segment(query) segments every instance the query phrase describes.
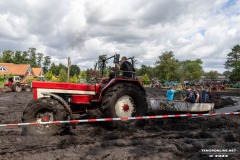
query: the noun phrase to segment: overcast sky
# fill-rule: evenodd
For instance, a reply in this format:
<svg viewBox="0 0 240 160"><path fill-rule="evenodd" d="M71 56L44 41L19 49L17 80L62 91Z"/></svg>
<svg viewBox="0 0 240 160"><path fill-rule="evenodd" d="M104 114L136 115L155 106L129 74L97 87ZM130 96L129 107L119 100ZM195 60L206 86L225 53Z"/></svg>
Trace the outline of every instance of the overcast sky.
<svg viewBox="0 0 240 160"><path fill-rule="evenodd" d="M216 70L220 72L225 71L224 64L227 55L233 46L240 43L240 0L137 0L40 0L0 0L0 52L6 50L26 50L31 47L35 47L38 51L51 56L53 61L57 63L61 62L66 64L68 55L70 56L73 64L77 64L82 69L92 67L99 54L106 54L110 56L116 53L127 56L135 56L140 66L142 64L154 66L154 64L162 52L172 50L175 54L177 59L181 60L202 58L203 64L204 71Z"/></svg>

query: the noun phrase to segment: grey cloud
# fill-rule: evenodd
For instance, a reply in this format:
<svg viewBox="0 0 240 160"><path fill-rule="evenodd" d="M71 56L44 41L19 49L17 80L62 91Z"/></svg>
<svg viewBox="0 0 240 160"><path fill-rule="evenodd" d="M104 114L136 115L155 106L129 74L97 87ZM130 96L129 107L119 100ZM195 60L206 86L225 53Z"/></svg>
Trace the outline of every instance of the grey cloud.
<svg viewBox="0 0 240 160"><path fill-rule="evenodd" d="M0 22L4 25L0 25L0 52L7 49L18 50L25 50L31 47L36 47L44 48L46 54L52 56L54 61L65 63L68 56L72 57L72 63L75 63L84 68L92 67L99 54L106 54L111 55L117 52L122 55L131 56L135 56L139 62L139 65L144 64L153 66L157 58L162 52L172 50L176 54L176 58L183 60L202 58L204 68L214 68L221 71L223 62L229 49L238 43L240 38L239 19L239 15L235 14L238 10L236 8L230 12L227 10L221 10L222 4L208 0L198 1L187 0L183 1L168 0L164 1L153 0L119 1L94 1L88 0L83 2L75 0L69 1L62 1L56 0L52 1L16 0L0 0ZM204 28L205 34L200 33ZM178 41L182 39L186 41ZM117 10L121 12L114 12ZM218 28L217 31L214 27ZM198 33L202 36L201 38Z"/></svg>
<svg viewBox="0 0 240 160"><path fill-rule="evenodd" d="M170 23L178 19L184 12L183 4L182 4L177 1L173 0L169 0L167 1L154 1L146 2L145 4L143 3L142 7L138 9L139 14L137 17L139 18L138 23L141 25L139 26L145 27L151 25L155 25L159 23L163 24Z"/></svg>

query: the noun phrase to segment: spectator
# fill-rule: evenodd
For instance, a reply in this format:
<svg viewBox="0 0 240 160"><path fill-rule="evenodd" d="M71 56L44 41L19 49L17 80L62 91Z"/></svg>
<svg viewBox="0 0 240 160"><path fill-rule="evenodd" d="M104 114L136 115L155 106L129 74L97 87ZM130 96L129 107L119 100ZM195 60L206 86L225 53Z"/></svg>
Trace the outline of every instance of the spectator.
<svg viewBox="0 0 240 160"><path fill-rule="evenodd" d="M191 103L195 103L195 96L193 92L188 85L186 88L186 95L184 99L186 101Z"/></svg>
<svg viewBox="0 0 240 160"><path fill-rule="evenodd" d="M202 97L200 91L196 90L196 88L194 87L192 87L192 90L195 96L195 103L201 103Z"/></svg>
<svg viewBox="0 0 240 160"><path fill-rule="evenodd" d="M210 88L208 91L209 101L212 102L214 101L215 94L213 90Z"/></svg>
<svg viewBox="0 0 240 160"><path fill-rule="evenodd" d="M167 100L173 100L174 99L174 95L175 91L172 86L171 86L169 90L168 90L166 94Z"/></svg>
<svg viewBox="0 0 240 160"><path fill-rule="evenodd" d="M206 103L209 101L209 97L207 92L204 88L204 87L201 86L200 89L201 98L201 102Z"/></svg>
<svg viewBox="0 0 240 160"><path fill-rule="evenodd" d="M176 89L174 96L174 100L184 100L184 93L182 85L178 85L178 87Z"/></svg>

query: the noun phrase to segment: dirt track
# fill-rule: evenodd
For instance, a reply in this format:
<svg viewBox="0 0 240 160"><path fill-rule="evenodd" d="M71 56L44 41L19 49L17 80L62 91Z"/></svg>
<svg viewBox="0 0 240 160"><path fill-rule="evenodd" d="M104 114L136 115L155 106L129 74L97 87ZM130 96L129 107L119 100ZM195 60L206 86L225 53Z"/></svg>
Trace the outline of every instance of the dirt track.
<svg viewBox="0 0 240 160"><path fill-rule="evenodd" d="M224 116L222 117L190 118L176 119L169 121L164 125L163 120L151 120L144 127L138 128L130 128L124 131L108 130L98 124L84 124L78 125L76 129L70 134L61 136L39 137L32 137L20 136L21 128L0 128L0 159L47 159L45 160L57 159L142 159L209 159L207 155L202 154L201 149L236 149L235 154L229 154L227 159L237 159L240 155L240 116ZM31 93L22 92L21 94L17 93L0 93L0 123L15 123L21 121L21 115L24 108L31 99ZM148 93L148 96L155 97L162 94L155 90L154 93Z"/></svg>

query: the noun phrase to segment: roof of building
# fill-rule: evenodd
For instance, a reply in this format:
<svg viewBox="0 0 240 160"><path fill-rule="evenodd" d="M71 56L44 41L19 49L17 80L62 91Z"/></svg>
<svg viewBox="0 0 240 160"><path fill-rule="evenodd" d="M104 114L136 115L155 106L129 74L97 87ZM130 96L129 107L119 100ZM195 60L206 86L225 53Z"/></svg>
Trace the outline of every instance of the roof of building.
<svg viewBox="0 0 240 160"><path fill-rule="evenodd" d="M0 63L0 74L6 75L8 74L21 75L25 75L28 70L30 66L30 64L21 64L5 63Z"/></svg>
<svg viewBox="0 0 240 160"><path fill-rule="evenodd" d="M41 74L42 68L32 68L32 69L34 76L40 76Z"/></svg>

